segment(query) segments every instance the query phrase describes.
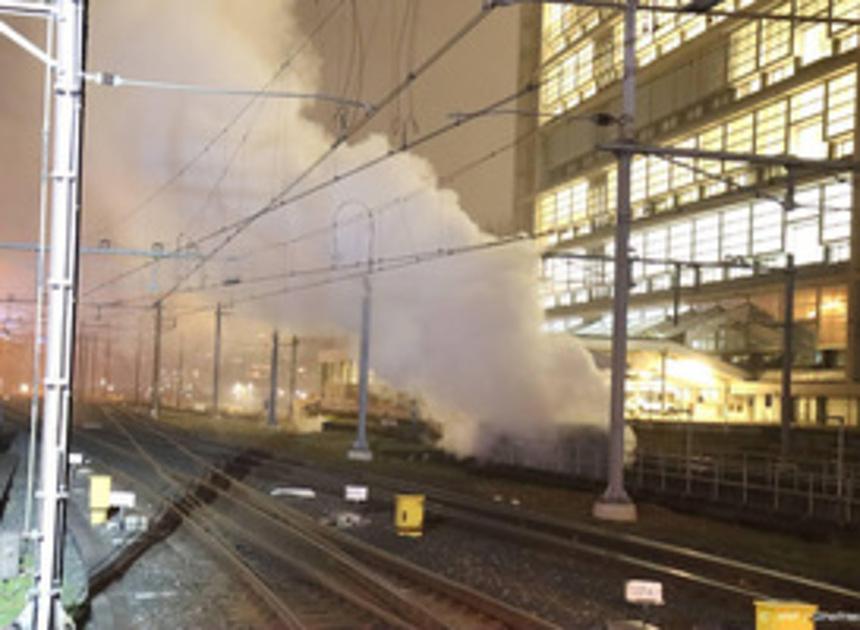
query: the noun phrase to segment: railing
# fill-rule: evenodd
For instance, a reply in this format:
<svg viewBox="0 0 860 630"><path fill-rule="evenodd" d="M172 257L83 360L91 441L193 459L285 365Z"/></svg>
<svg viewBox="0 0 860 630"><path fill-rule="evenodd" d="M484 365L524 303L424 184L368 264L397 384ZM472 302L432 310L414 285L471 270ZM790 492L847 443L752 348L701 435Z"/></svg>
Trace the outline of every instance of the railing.
<svg viewBox="0 0 860 630"><path fill-rule="evenodd" d="M857 481L860 477L860 466L842 464L842 474L838 474L840 465L837 461L819 461L817 469L810 467L810 462L795 462L743 454L730 456L684 455L639 452L625 473L631 489L655 491L661 494L680 496L796 516L801 518L830 521L845 524L860 522L860 499L857 495Z"/></svg>
<svg viewBox="0 0 860 630"><path fill-rule="evenodd" d="M778 515L802 520L843 524L860 524L860 463L855 459L815 459L783 460L774 455L753 453L721 454L648 452L641 448L626 457L625 479L630 491L693 501L767 515ZM488 458L497 463L543 470L584 481L602 483L606 474L606 439L592 438L561 440L519 440L499 444Z"/></svg>

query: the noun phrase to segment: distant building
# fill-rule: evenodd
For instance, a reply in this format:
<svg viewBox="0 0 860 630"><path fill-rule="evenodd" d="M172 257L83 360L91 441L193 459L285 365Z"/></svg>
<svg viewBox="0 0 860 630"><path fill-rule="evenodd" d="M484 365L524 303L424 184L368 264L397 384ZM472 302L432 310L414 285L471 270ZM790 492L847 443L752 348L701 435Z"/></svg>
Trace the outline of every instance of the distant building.
<svg viewBox="0 0 860 630"><path fill-rule="evenodd" d="M32 373L31 348L25 341L12 338L8 338L0 333L0 400L12 397L20 397L27 398L31 395Z"/></svg>
<svg viewBox="0 0 860 630"><path fill-rule="evenodd" d="M776 201L787 196L787 171L781 167L750 167L747 163L639 157L633 163L632 199L634 220L631 242L633 254L654 259L703 263L755 257L765 265L783 265L783 252L793 253L798 269L794 301L795 357L793 376L797 423L822 424L842 418L857 426L860 394L860 246L855 177L806 171L795 176L795 208L787 209ZM859 0L803 0L776 2L726 0L719 9L821 16L819 23L754 19L724 19L703 15L638 12L637 139L645 144L821 159L853 157L858 131L857 110L860 28L826 22L828 16L860 18ZM627 414L635 418L761 422L778 420L784 274L777 272L636 263L630 307L630 349ZM540 234L546 252L612 255L616 188L615 158L595 145L616 139L616 126L598 126L587 119L598 112L619 113L623 17L618 11L549 3L522 10L521 80L540 80L540 91L518 105L534 115L519 118L520 134L535 131L518 148L516 176L519 224ZM613 263L547 258L543 259L544 303L549 330L579 336L594 352L609 352Z"/></svg>

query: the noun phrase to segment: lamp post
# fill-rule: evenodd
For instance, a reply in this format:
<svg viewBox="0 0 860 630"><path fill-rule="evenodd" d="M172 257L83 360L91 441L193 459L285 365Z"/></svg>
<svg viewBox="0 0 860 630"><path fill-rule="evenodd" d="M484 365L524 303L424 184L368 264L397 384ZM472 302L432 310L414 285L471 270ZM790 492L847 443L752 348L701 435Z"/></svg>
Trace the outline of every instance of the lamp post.
<svg viewBox="0 0 860 630"><path fill-rule="evenodd" d="M361 330L359 364L359 414L356 439L347 455L349 459L363 461L372 461L372 454L367 439L367 414L369 369L370 335L372 312L372 287L370 277L373 271L373 261L375 238L375 225L373 211L363 203L356 201L348 201L343 203L337 208L333 223L333 255L336 265L339 258L338 241L338 222L342 211L352 206L357 206L367 213L369 234L366 272L363 277L363 293L361 309Z"/></svg>

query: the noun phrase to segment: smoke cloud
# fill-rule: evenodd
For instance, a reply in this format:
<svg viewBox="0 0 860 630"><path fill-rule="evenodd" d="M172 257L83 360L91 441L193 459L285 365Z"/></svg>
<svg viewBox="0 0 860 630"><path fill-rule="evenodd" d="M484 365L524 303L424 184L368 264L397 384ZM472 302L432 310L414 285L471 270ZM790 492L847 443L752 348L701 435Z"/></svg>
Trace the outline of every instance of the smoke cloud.
<svg viewBox="0 0 860 630"><path fill-rule="evenodd" d="M542 333L537 247L525 241L373 274L371 279L373 302L371 365L376 374L394 387L420 395L444 429L444 446L459 454L487 454L500 437L553 441L559 426L605 427L608 388L588 353L571 338ZM245 100L93 87L88 100L86 235L145 247L155 240L171 246L196 237L261 207L333 144L334 136L307 116L306 102L260 100L179 181L142 208L136 205L192 157L245 104ZM271 215L254 224L189 285L324 267L336 260L342 268L364 263L372 242L375 260L489 242L461 206L455 192L441 188L432 165L415 155L400 155L373 169ZM94 1L92 7L90 68L132 77L247 87L263 85L303 36L294 17L295 1L257 0L253 3L224 0ZM341 280L343 270L256 285L247 282L225 290L182 294L173 302L181 308L235 298L234 315L249 332L276 325L304 334L347 334L356 350L363 286L361 277ZM333 177L392 150L387 137L372 133L342 148L296 190ZM322 60L307 52L296 59L275 84L279 90L317 91ZM139 281L123 284L111 297L145 294L154 278L143 275ZM89 287L118 270L88 265L83 273ZM156 279L162 289L175 279L180 266L160 270ZM282 288L287 292L261 300L245 301L251 294ZM320 234L284 246L276 245L316 230ZM200 344L209 344L207 326L200 326ZM304 288L309 282L331 280L315 288ZM366 210L376 208L371 226Z"/></svg>

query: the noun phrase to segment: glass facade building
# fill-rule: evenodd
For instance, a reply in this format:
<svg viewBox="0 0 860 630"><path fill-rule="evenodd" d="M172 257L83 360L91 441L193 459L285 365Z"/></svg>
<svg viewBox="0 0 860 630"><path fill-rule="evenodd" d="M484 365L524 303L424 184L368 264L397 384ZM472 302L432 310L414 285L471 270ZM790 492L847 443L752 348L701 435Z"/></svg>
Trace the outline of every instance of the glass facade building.
<svg viewBox="0 0 860 630"><path fill-rule="evenodd" d="M632 256L648 260L633 263L629 327L631 336L627 406L631 417L768 423L779 419L779 367L782 363L786 254L792 254L797 269L793 308L795 419L800 423L857 423L860 394L860 252L857 242L857 177L853 173L682 157L636 155L632 168ZM646 145L818 160L851 160L858 137L857 110L860 28L829 18L860 18L860 0L725 1L720 10L757 13L756 19L639 10L637 25L637 140ZM606 352L611 332L616 174L615 157L599 145L615 140L616 126L597 126L588 119L596 113L619 113L623 17L615 10L548 3L522 12L521 77L538 80L541 89L519 105L543 114L520 123L537 131L519 150L517 176L520 221L540 237L544 255L540 270L548 331L576 335L596 352ZM766 14L803 16L820 20L767 20ZM687 1L653 0L661 6L683 6Z"/></svg>

